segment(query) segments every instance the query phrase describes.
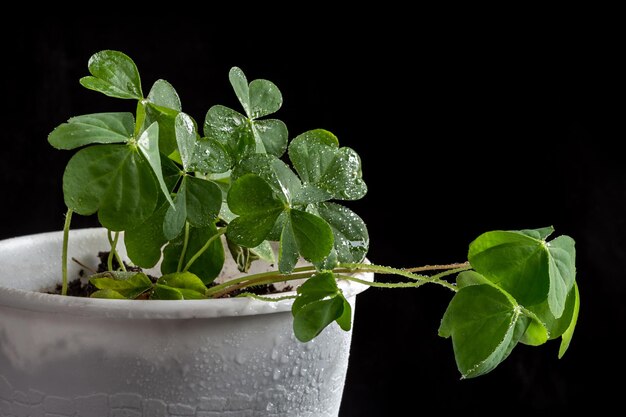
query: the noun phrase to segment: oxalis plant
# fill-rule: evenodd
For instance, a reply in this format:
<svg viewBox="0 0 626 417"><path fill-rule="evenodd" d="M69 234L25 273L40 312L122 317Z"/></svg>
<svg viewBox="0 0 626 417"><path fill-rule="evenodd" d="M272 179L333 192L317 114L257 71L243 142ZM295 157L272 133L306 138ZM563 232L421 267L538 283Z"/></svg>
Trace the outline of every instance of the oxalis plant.
<svg viewBox="0 0 626 417"><path fill-rule="evenodd" d="M63 178L63 194L68 209L64 228L62 294L67 294L67 245L72 214L95 215L108 231L110 246L107 272L89 277L96 289L91 298L182 300L225 297L235 293L271 302L293 297L293 330L300 342L310 341L335 321L344 331L351 328L351 308L336 280L348 280L375 287L392 288L416 288L426 284L440 285L453 295L439 327L439 336L451 337L458 367L464 379L488 373L507 357L518 343L535 346L561 336L560 358L570 345L579 310L579 295L575 280L575 240L564 235L549 240L553 227L515 231L490 231L470 242L467 263L399 269L365 262L369 239L365 223L357 214L335 201L358 200L366 194L359 155L352 149L340 146L334 134L320 129L305 132L290 140L285 123L269 117L282 107L282 95L274 83L260 78L249 83L241 68L231 68L229 79L243 112L219 105L209 108L201 128L182 108L178 94L169 82L158 79L144 96L137 67L126 54L106 49L91 56L88 65L90 74L79 81L85 87L112 97L137 101L136 113L98 113L74 117L54 129L47 140L57 149L79 149L68 162ZM247 272L252 262L260 258L278 266L276 271L244 275L218 284L212 283L224 266L226 247L242 272ZM246 291L252 286L304 279L294 295L261 297ZM116 250L122 232L130 263L142 268L152 268L160 262L162 276L154 280L136 268L127 268ZM365 281L354 276L358 272L375 272L379 277L391 274L403 278L398 282ZM300 256L309 262L309 266L295 267ZM270 242L277 242L277 260Z"/></svg>

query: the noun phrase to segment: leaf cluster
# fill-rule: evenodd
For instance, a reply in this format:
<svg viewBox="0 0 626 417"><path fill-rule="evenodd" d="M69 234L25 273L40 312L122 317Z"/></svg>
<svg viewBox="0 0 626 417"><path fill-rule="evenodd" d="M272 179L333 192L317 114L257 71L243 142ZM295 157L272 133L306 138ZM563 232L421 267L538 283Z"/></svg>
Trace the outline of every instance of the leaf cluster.
<svg viewBox="0 0 626 417"><path fill-rule="evenodd" d="M106 50L93 54L88 64L90 75L79 80L84 87L117 98L136 102L135 112L96 113L73 117L53 130L47 139L55 148L75 151L63 175L63 191L68 214L97 215L101 224L116 236L111 240L111 256L117 256L116 245L122 231L129 258L137 266L150 269L160 262L162 277L152 280L142 272L110 271L90 277L98 298L179 300L217 297L250 286L303 278L307 279L297 290L292 308L296 338L309 342L334 321L344 330L351 329L352 307L336 283L341 278L380 287L418 287L426 283L439 284L455 292L440 324L439 335L452 338L457 366L467 379L491 371L520 343L536 346L561 336L561 357L571 341L579 310L574 241L566 235L547 241L553 228L516 231L494 231L483 234L470 244L467 266L449 265L448 271L431 276L364 263L370 240L364 221L342 202L360 199L367 193L358 154L351 148L341 147L336 136L324 129L309 130L290 139L286 124L272 116L282 107L283 97L275 84L262 78L249 82L241 69L232 67L228 78L241 107L241 112L218 104L209 108L201 125L184 110L175 88L163 79L155 81L146 96L136 64L122 52ZM254 260L263 259L278 266L275 272L253 275L210 286L222 270L228 250L242 272L247 272ZM408 283L363 282L350 272L392 273L409 279ZM296 267L300 257L313 266ZM442 279L457 273L454 284ZM270 242L278 248L276 255Z"/></svg>

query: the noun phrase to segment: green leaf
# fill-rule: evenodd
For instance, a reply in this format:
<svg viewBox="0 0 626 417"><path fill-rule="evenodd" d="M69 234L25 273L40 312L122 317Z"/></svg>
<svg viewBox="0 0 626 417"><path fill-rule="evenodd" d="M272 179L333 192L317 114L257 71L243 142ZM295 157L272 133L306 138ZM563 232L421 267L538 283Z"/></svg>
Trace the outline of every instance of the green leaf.
<svg viewBox="0 0 626 417"><path fill-rule="evenodd" d="M550 309L556 318L561 317L565 308L566 299L575 282L576 269L575 264L575 243L573 239L568 236L563 235L556 238L546 244L549 255L549 265L550 287L548 298Z"/></svg>
<svg viewBox="0 0 626 417"><path fill-rule="evenodd" d="M292 209L289 213L290 217L289 225L292 229L299 253L307 260L314 262L319 262L326 258L333 247L334 240L332 230L326 221L319 217L301 210Z"/></svg>
<svg viewBox="0 0 626 417"><path fill-rule="evenodd" d="M174 205L169 207L164 217L164 221L162 225L163 234L168 241L177 237L180 233L185 225L187 217L187 200L186 202L187 194L186 190L187 182L187 175L182 178L181 184L174 198Z"/></svg>
<svg viewBox="0 0 626 417"><path fill-rule="evenodd" d="M195 299L205 298L204 294L206 293L207 288L201 279L195 274L188 272L176 272L178 273L173 273L162 276L157 282L157 284L166 286L180 290L192 291L196 293Z"/></svg>
<svg viewBox="0 0 626 417"><path fill-rule="evenodd" d="M574 293L574 304L572 316L571 320L569 325L562 335L562 339L558 354L559 360L563 357L569 346L572 339L573 335L576 325L579 313L580 305L580 298L578 288L576 282L573 287Z"/></svg>
<svg viewBox="0 0 626 417"><path fill-rule="evenodd" d="M49 134L48 139L49 143L55 148L69 150L95 143L123 143L128 142L133 135L134 127L134 116L130 113L97 113L74 117L70 118L67 123L63 123L57 127Z"/></svg>
<svg viewBox="0 0 626 417"><path fill-rule="evenodd" d="M252 119L255 119L274 113L279 110L282 105L282 95L276 85L270 81L262 79L258 79L252 81L249 85L249 94L250 110L247 115Z"/></svg>
<svg viewBox="0 0 626 417"><path fill-rule="evenodd" d="M124 241L128 256L134 264L143 268L150 268L156 265L161 257L161 248L167 243L168 239L164 236L163 227L165 215L170 205L166 203L160 205L158 209L142 223L126 231L124 235Z"/></svg>
<svg viewBox="0 0 626 417"><path fill-rule="evenodd" d="M191 225L197 227L206 226L213 223L220 211L222 200L222 193L218 186L213 182L196 177L186 176L187 185L186 190L187 195L186 200L186 206L187 218Z"/></svg>
<svg viewBox="0 0 626 417"><path fill-rule="evenodd" d="M334 275L330 272L323 272L313 276L298 288L298 294L292 306L292 313L294 317L293 327L296 337L302 342L310 341L320 333L326 327L336 320L344 330L349 330L351 326L351 307L337 286Z"/></svg>
<svg viewBox="0 0 626 417"><path fill-rule="evenodd" d="M120 294L123 298L134 299L148 290L152 287L152 283L148 277L143 273L132 273L124 279L120 279L119 277L124 276L119 274L115 275L118 278L102 277L94 277L90 278L90 283L100 290L112 290Z"/></svg>
<svg viewBox="0 0 626 417"><path fill-rule="evenodd" d="M206 116L204 126L204 135L211 139L217 140L227 151L233 164L235 164L247 156L253 154L256 150L256 144L250 121L244 116L237 112L224 106L216 105L209 109Z"/></svg>
<svg viewBox="0 0 626 417"><path fill-rule="evenodd" d="M169 189L163 177L161 159L159 149L159 125L155 122L148 127L141 135L138 140L137 143L139 149L150 166L155 176L163 194L172 207L174 204L171 198Z"/></svg>
<svg viewBox="0 0 626 417"><path fill-rule="evenodd" d="M299 251L292 225L291 217L286 213L285 219L280 236L279 256L279 271L284 274L291 273L295 267L299 257Z"/></svg>
<svg viewBox="0 0 626 417"><path fill-rule="evenodd" d="M269 241L266 240L259 245L255 247L250 249L252 253L256 255L258 258L263 260L271 264L276 261L273 249Z"/></svg>
<svg viewBox="0 0 626 417"><path fill-rule="evenodd" d="M139 153L126 145L95 145L80 150L71 159L67 165L63 179L63 188L66 205L77 213L83 215L89 215L98 211L99 220L103 226L113 231L119 231L129 229L146 220L155 210L159 194L151 167Z"/></svg>
<svg viewBox="0 0 626 417"><path fill-rule="evenodd" d="M138 115L137 117L139 125L140 113L144 113L144 119L142 123L142 130L156 121L159 126L159 150L165 155L171 155L177 148L174 126L176 117L181 110L180 98L174 88L166 80L157 80L150 91L146 100L139 101L137 109Z"/></svg>
<svg viewBox="0 0 626 417"><path fill-rule="evenodd" d="M135 64L128 56L119 51L107 50L103 50L91 56L88 63L89 72L93 75L80 78L80 83L86 88L100 92L108 96L125 99L134 99L141 100L143 97L139 73Z"/></svg>
<svg viewBox="0 0 626 417"><path fill-rule="evenodd" d="M459 290L450 303L443 317L439 331L439 335L446 338L451 336L456 360L458 368L464 378L471 378L490 372L509 355L528 326L529 319L521 314L521 309L506 295L502 291L491 285L469 285Z"/></svg>
<svg viewBox="0 0 626 417"><path fill-rule="evenodd" d="M250 119L254 119L274 113L279 110L282 104L282 96L276 85L267 80L260 79L254 80L249 84L245 75L241 69L237 67L232 67L229 73L229 80L243 108Z"/></svg>
<svg viewBox="0 0 626 417"><path fill-rule="evenodd" d="M572 320L574 312L576 300L575 290L573 287L569 293L566 300L565 308L562 315L558 318L556 318L550 309L548 299L537 305L527 307L527 309L535 315L547 330L549 335L549 339L554 339L559 337L566 331Z"/></svg>
<svg viewBox="0 0 626 417"><path fill-rule="evenodd" d="M470 246L468 258L474 269L505 290L518 300L520 304L527 306L539 304L547 298L550 309L556 318L561 316L565 307L566 298L575 280L575 251L573 239L567 236L561 236L549 242L531 236L544 237L552 231L549 227L532 231L498 231L488 232L478 237Z"/></svg>
<svg viewBox="0 0 626 417"><path fill-rule="evenodd" d="M273 155L263 154L254 154L242 160L240 164L236 166L232 173L232 178L235 180L244 175L252 173L258 175L268 183L275 192L284 202L288 203L292 201L292 196L300 194L301 184L299 179L289 166Z"/></svg>
<svg viewBox="0 0 626 417"><path fill-rule="evenodd" d="M222 269L224 262L224 250L221 239L215 239L210 245L208 249L194 262L188 272L195 274L206 284L210 283L218 276ZM211 238L217 234L217 230L214 224L200 228L191 227L190 230L187 250L182 265L186 265L189 261L206 243ZM163 251L163 260L161 266L161 272L164 274L176 273L183 248L184 238L184 234L181 234L167 245Z"/></svg>
<svg viewBox="0 0 626 417"><path fill-rule="evenodd" d="M164 225L164 234L170 240L179 235L187 220L193 227L200 227L207 226L213 223L220 211L222 200L222 195L221 191L217 185L210 181L185 175L182 180L178 191L174 199L175 203L166 213Z"/></svg>
<svg viewBox="0 0 626 417"><path fill-rule="evenodd" d="M174 110L178 112L182 111L181 101L178 94L172 85L165 80L159 78L153 85L147 97L148 102L153 105L164 108Z"/></svg>
<svg viewBox="0 0 626 417"><path fill-rule="evenodd" d="M284 203L278 198L267 182L257 175L247 174L234 181L228 194L228 205L231 211L240 216L231 221L228 227L228 237L236 244L251 248L260 245L271 231L277 218L285 208Z"/></svg>
<svg viewBox="0 0 626 417"><path fill-rule="evenodd" d="M518 232L506 231L485 232L470 244L468 259L475 270L509 293L522 305L536 305L546 299L550 286L550 280L548 266L548 254L542 241Z"/></svg>
<svg viewBox="0 0 626 417"><path fill-rule="evenodd" d="M358 263L362 262L366 255L369 247L369 235L365 224L363 220L351 210L343 206L333 203L328 202L316 205L315 209L318 215L328 223L332 230L334 238L334 249L336 252L337 260L342 263Z"/></svg>
<svg viewBox="0 0 626 417"><path fill-rule="evenodd" d="M256 120L252 122L253 132L257 141L262 143L265 151L266 152L275 156L279 157L283 155L287 148L288 140L288 129L284 122L277 119L267 119L263 120Z"/></svg>
<svg viewBox="0 0 626 417"><path fill-rule="evenodd" d="M181 300L185 299L182 293L177 289L160 284L156 284L150 299L155 300Z"/></svg>
<svg viewBox="0 0 626 417"><path fill-rule="evenodd" d="M232 162L229 154L226 149L218 140L209 138L199 139L195 124L192 118L184 113L179 113L175 119L175 133L177 144L184 170L188 172L197 171L207 173L218 173L227 171L230 167Z"/></svg>
<svg viewBox="0 0 626 417"><path fill-rule="evenodd" d="M319 129L306 132L293 140L289 146L289 157L304 184L301 194L296 199L299 203L304 204L327 201L331 199L348 200L356 200L362 198L367 193L367 188L362 178L360 157L351 149L346 147L339 149L337 139L331 133L324 130Z"/></svg>
<svg viewBox="0 0 626 417"><path fill-rule="evenodd" d="M520 233L524 234L530 237L541 240L545 240L548 237L554 232L554 228L551 226L546 227L537 229L528 229L520 230Z"/></svg>
<svg viewBox="0 0 626 417"><path fill-rule="evenodd" d="M473 285L492 284L489 280L482 275L474 271L470 270L468 271L464 271L458 274L457 279L457 286L459 289L468 286Z"/></svg>
<svg viewBox="0 0 626 417"><path fill-rule="evenodd" d="M246 113L246 114L250 114L250 96L249 87L247 79L245 75L241 69L237 67L232 67L229 73L229 80L234 90L236 95L240 102Z"/></svg>
<svg viewBox="0 0 626 417"><path fill-rule="evenodd" d="M90 298L113 299L127 299L127 298L123 296L123 295L116 291L111 289L104 289L102 290L98 290L94 292L90 295Z"/></svg>

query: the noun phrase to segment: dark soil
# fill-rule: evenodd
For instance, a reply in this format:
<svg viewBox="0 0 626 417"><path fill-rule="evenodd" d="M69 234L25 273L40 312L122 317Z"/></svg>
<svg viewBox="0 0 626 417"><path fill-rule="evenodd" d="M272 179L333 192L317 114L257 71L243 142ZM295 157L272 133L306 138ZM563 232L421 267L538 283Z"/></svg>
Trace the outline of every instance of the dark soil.
<svg viewBox="0 0 626 417"><path fill-rule="evenodd" d="M99 252L98 255L100 262L97 267L96 271L88 271L81 269L77 278L68 282L68 296L83 297L90 297L93 292L97 291L97 288L90 283L87 277L94 273L102 273L108 271L108 261L109 251L105 252ZM249 287L237 290L225 295L220 298L231 298L243 293L252 293L260 296L285 292L292 291L293 287L290 285L279 291L274 284L264 284L262 285ZM136 272L143 272L142 268L135 266L131 266L124 262L125 267L127 271ZM61 294L62 288L62 284L57 284L55 291L50 292L50 294ZM112 265L114 270L119 269L120 265L114 257ZM155 284L158 278L150 275L147 275ZM218 284L212 283L207 286L211 287Z"/></svg>

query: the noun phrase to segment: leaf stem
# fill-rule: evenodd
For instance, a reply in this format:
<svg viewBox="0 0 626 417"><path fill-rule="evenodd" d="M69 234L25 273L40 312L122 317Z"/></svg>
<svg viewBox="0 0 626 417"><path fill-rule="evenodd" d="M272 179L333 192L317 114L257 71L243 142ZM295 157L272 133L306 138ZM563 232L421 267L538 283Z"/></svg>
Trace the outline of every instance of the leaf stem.
<svg viewBox="0 0 626 417"><path fill-rule="evenodd" d="M190 226L189 222L185 221L185 227L183 245L177 268L177 272L181 272L186 254L188 246L189 239L190 233Z"/></svg>
<svg viewBox="0 0 626 417"><path fill-rule="evenodd" d="M62 286L61 295L67 295L68 285L68 250L69 232L73 211L72 209L68 208L65 218L63 238L62 253Z"/></svg>
<svg viewBox="0 0 626 417"><path fill-rule="evenodd" d="M210 237L202 248L196 252L188 262L184 268L182 272L187 272L192 265L209 247L215 240L225 233L226 233L227 227L222 228L218 229L216 234Z"/></svg>
<svg viewBox="0 0 626 417"><path fill-rule="evenodd" d="M108 240L110 244L111 248L107 261L107 267L109 271L113 271L113 258L117 261L122 271L127 271L124 264L116 249L118 242L120 233L115 231L114 238L112 238L111 231L108 229L107 234Z"/></svg>

